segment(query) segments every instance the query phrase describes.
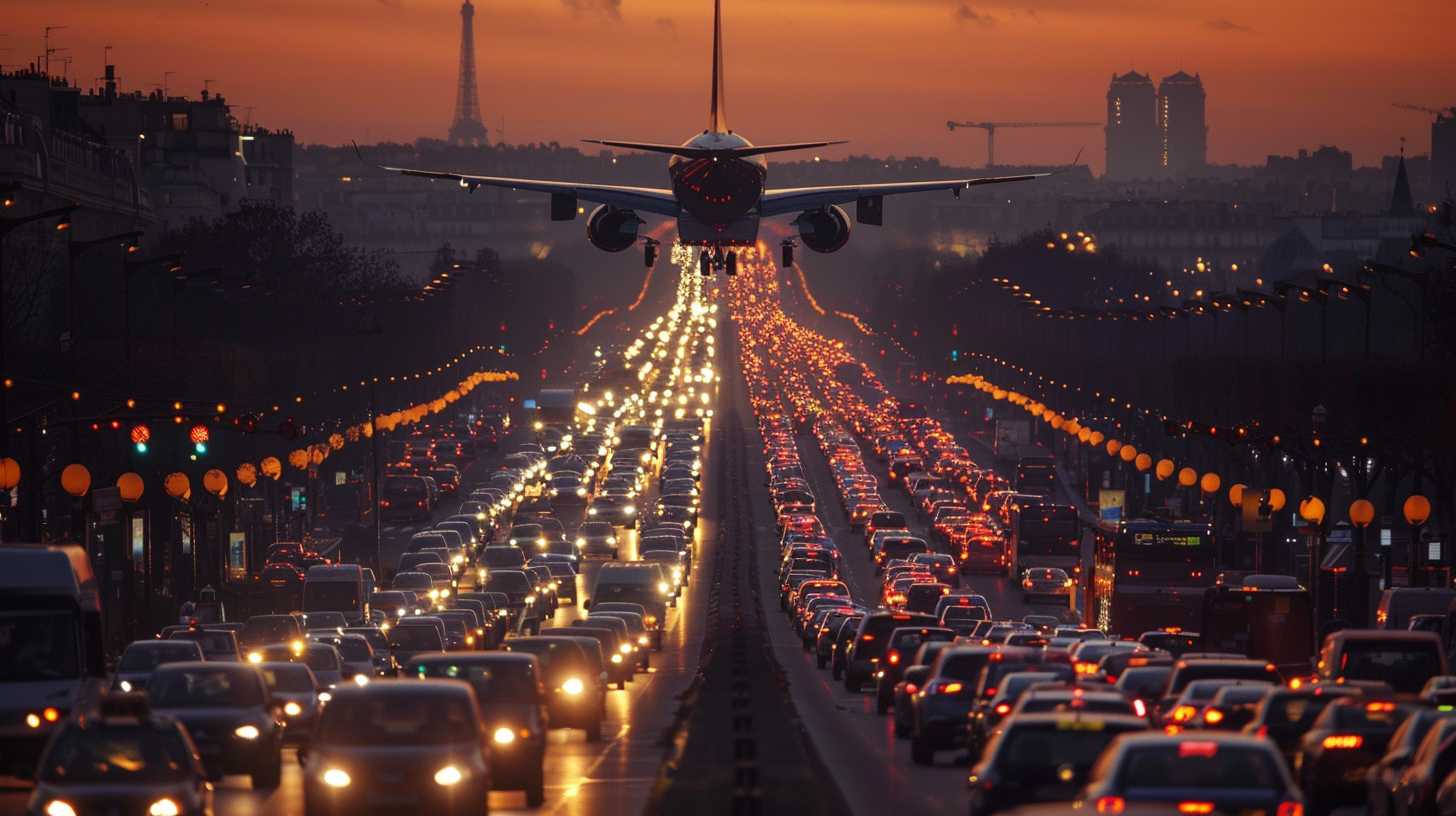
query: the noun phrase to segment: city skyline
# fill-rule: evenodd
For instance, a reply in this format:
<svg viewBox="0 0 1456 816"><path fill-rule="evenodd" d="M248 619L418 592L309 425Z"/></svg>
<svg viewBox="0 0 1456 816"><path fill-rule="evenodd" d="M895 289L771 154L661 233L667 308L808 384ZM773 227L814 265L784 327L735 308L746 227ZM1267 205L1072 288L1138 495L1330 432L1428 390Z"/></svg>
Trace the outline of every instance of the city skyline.
<svg viewBox="0 0 1456 816"><path fill-rule="evenodd" d="M1065 2L911 2L894 4L806 2L786 8L759 0L735 0L725 8L725 34L734 51L726 70L738 127L758 141L793 139L827 129L852 143L824 154L931 155L960 165L984 162L984 142L974 133L946 133L945 118L1010 119L1086 118L1099 112L1109 76L1135 70L1157 77L1183 70L1202 74L1208 91L1209 162L1259 164L1267 154L1337 143L1365 166L1398 151L1402 135L1413 153L1428 150L1429 117L1392 108L1393 102L1446 106L1452 57L1441 48L1435 27L1411 24L1441 8L1440 2L1409 0L1400 16L1354 8L1336 16L1305 2L1260 8L1251 3L1189 3L1171 12L1137 0L1124 0L1089 11ZM459 16L457 0L380 0L355 6L338 0L262 4L266 8L184 4L153 0L118 10L96 0L68 0L12 12L6 64L25 64L41 51L42 26L68 26L51 37L83 88L100 75L103 47L110 44L125 89L167 85L172 92L196 95L205 79L258 122L292 129L307 143L444 138L454 102ZM478 6L476 35L482 112L492 131L504 120L508 143L632 135L680 141L678 121L700 119L709 7L657 0L501 0ZM1022 131L999 146L1003 163L1053 161L1082 147L1100 172L1103 137L1098 133ZM1333 127L1325 113L1336 107L1352 115ZM921 93L902 93L906 75L920 79ZM318 41L318 26L327 26L340 46ZM1371 49L1369 42L1402 43L1400 48ZM1320 29L1307 24L1319 12Z"/></svg>

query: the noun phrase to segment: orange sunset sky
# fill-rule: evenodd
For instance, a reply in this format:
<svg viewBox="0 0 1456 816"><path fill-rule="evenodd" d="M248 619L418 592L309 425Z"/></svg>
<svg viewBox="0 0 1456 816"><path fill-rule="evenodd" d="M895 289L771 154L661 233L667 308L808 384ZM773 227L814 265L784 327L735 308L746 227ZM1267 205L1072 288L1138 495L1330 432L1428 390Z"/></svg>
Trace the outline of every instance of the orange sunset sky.
<svg viewBox="0 0 1456 816"><path fill-rule="evenodd" d="M1261 164L1265 155L1332 143L1353 151L1358 166L1396 152L1404 135L1413 154L1429 151L1429 116L1393 108L1392 101L1437 106L1456 104L1456 50L1448 45L1456 10L1451 0L1221 0L724 0L729 115L732 126L757 142L846 137L852 144L824 154L931 155L960 164L984 162L984 138L978 131L946 132L945 119L1102 120L1110 74L1134 69L1160 77L1180 69L1201 74L1208 93L1209 161ZM460 4L449 0L0 0L0 61L8 67L36 59L43 25L68 26L51 36L84 88L99 76L106 44L127 89L159 86L168 71L171 93L197 94L206 78L255 123L293 129L302 141L330 143L444 137L454 105ZM503 117L507 142L605 137L679 142L705 124L711 9L710 0L479 0L475 19L481 105L493 137ZM1004 131L997 140L1002 163L1062 161L1082 147L1096 170L1103 164L1101 130Z"/></svg>

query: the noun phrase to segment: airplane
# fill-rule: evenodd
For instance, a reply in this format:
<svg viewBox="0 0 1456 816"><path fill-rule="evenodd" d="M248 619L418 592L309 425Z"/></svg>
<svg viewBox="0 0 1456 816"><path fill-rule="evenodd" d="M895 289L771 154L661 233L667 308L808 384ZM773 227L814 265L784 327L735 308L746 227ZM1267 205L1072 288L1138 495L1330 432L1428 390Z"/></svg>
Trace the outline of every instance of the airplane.
<svg viewBox="0 0 1456 816"><path fill-rule="evenodd" d="M755 146L727 125L721 23L721 0L714 0L711 96L707 128L680 145L589 138L583 141L604 146L667 154L671 189L564 181L525 179L384 166L384 170L428 179L456 181L468 193L485 186L549 193L552 221L572 221L578 214L579 200L598 204L586 219L587 240L602 251L621 252L637 244L642 224L639 212L677 219L678 243L702 248L698 268L706 276L712 269L737 274L736 248L756 245L760 219L797 212L794 222L804 247L827 254L846 246L852 226L843 204L855 203L855 222L866 225L883 225L883 196L910 193L949 190L958 199L963 190L976 186L1031 180L1050 173L910 182L875 183L767 189L767 154L817 148L845 142L830 140ZM657 257L658 241L644 236L644 261L651 268ZM793 266L795 241L787 238L782 244L781 265Z"/></svg>

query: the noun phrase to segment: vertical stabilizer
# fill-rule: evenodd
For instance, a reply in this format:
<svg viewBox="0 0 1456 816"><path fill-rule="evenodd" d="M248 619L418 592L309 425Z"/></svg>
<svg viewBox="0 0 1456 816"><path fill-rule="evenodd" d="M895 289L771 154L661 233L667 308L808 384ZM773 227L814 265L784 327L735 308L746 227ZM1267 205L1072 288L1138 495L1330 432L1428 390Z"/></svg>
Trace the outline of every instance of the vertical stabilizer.
<svg viewBox="0 0 1456 816"><path fill-rule="evenodd" d="M721 0L714 0L714 21L712 59L712 83L709 131L720 133L728 131L723 71L721 21Z"/></svg>

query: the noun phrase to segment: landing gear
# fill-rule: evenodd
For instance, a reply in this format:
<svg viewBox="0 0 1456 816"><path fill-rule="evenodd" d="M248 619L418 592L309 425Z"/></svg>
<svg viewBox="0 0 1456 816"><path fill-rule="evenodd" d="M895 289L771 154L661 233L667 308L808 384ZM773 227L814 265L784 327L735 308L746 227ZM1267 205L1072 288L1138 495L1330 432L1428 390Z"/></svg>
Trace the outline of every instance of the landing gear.
<svg viewBox="0 0 1456 816"><path fill-rule="evenodd" d="M731 277L736 276L738 269L736 252L728 251L725 258L726 275Z"/></svg>
<svg viewBox="0 0 1456 816"><path fill-rule="evenodd" d="M646 238L644 245L644 259L645 267L650 268L654 266L659 254L659 243L656 239Z"/></svg>
<svg viewBox="0 0 1456 816"><path fill-rule="evenodd" d="M780 268L787 269L793 266L794 262L794 251L795 245L792 239L785 239L781 245L781 261Z"/></svg>
<svg viewBox="0 0 1456 816"><path fill-rule="evenodd" d="M703 251L700 255L699 260L699 271L702 276L709 276L711 273L712 262L707 251Z"/></svg>

